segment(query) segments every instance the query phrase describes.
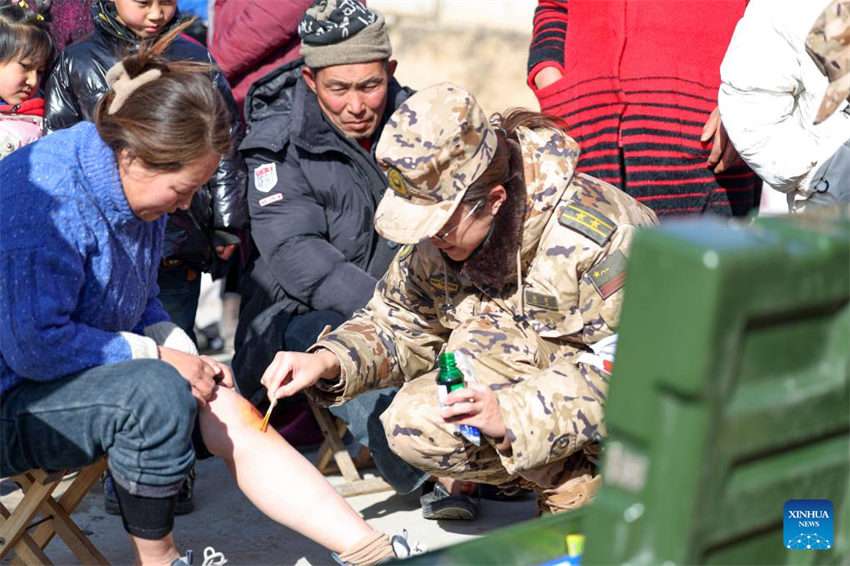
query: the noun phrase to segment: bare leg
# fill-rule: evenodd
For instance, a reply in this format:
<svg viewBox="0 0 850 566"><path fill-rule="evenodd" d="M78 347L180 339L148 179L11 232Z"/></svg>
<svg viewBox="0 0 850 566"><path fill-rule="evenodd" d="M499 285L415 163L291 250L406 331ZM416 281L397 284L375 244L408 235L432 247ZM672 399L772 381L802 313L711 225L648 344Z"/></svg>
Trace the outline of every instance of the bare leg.
<svg viewBox="0 0 850 566"><path fill-rule="evenodd" d="M130 535L130 538L136 553L136 558L135 562L136 566L169 566L174 560L180 556L175 544L173 534L169 534L165 537L157 540L149 540Z"/></svg>
<svg viewBox="0 0 850 566"><path fill-rule="evenodd" d="M272 428L263 433L258 429L263 416L234 390L219 386L207 405L200 410L200 422L203 438L210 451L225 460L239 487L258 509L274 520L308 537L332 551L343 552L374 531L362 518L336 491L309 461L293 448Z"/></svg>

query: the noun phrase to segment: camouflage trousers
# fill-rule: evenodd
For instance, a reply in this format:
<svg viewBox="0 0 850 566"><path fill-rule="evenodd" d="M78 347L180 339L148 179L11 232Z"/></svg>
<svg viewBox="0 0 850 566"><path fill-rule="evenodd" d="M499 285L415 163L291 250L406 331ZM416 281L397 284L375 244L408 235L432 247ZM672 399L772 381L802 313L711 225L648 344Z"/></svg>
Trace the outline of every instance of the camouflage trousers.
<svg viewBox="0 0 850 566"><path fill-rule="evenodd" d="M563 488L582 490L581 484L591 481L596 474L595 462L601 437L602 403L607 387L607 375L589 366L577 365L572 361L581 353L575 346L563 341L544 340L531 329L501 311L477 315L466 320L451 333L447 346L448 351L461 352L472 363L476 381L489 386L499 399L506 427L517 417L525 420L524 430L532 430L536 441L531 442L534 464L515 465L495 448L492 440L482 435L480 446L476 446L459 435L455 424L444 422L440 416L436 385L437 369L405 382L381 418L390 448L404 460L433 475L501 486L519 486L533 489L545 497L549 494L564 501ZM525 386L520 399L518 383L541 383L533 396ZM572 402L565 401L562 380L568 380ZM540 399L551 399L554 411L547 410ZM557 391L549 390L553 383L558 383ZM597 427L589 426L588 422L598 423ZM553 372L559 379L553 381Z"/></svg>

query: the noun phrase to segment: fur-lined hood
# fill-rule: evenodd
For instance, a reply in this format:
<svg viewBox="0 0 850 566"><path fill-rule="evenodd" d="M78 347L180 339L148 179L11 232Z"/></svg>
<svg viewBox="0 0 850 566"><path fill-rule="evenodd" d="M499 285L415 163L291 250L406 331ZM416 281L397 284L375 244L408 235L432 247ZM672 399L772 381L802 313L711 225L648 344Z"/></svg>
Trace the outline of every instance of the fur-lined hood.
<svg viewBox="0 0 850 566"><path fill-rule="evenodd" d="M517 130L519 145L512 144L511 169L519 169L519 174L505 185L507 198L499 212L492 235L479 253L462 264L456 264L462 273L491 295L500 293L508 284L516 282L516 248L521 241L523 272L527 269L537 250L543 230L572 179L579 154L578 144L559 130L532 130L521 127ZM548 170L553 162L557 162L559 171L555 174Z"/></svg>

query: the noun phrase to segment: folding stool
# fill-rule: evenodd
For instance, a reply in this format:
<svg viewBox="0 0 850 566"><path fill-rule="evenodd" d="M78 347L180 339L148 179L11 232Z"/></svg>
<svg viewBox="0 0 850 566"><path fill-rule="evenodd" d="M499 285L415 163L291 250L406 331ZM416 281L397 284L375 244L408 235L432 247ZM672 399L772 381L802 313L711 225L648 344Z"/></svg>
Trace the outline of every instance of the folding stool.
<svg viewBox="0 0 850 566"><path fill-rule="evenodd" d="M110 564L71 518L71 514L80 502L99 479L107 464L107 459L103 458L93 464L81 469L61 496L53 497L67 471L48 472L36 469L9 478L19 485L23 493L21 501L11 510L0 504L0 560L13 552L15 557L11 564L39 565L52 563L43 551L54 535L58 534L82 564Z"/></svg>

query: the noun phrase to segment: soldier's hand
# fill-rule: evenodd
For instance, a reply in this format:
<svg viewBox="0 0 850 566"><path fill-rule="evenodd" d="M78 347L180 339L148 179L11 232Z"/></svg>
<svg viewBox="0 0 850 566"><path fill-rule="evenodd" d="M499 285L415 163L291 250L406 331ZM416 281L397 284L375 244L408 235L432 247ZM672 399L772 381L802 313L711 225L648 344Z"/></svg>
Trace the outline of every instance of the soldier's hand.
<svg viewBox="0 0 850 566"><path fill-rule="evenodd" d="M272 362L265 371L260 382L267 388L269 400L291 396L305 388L312 386L321 378L331 379L339 374L339 361L332 352L323 349L313 353L289 352L278 352Z"/></svg>
<svg viewBox="0 0 850 566"><path fill-rule="evenodd" d="M506 433L506 429L496 394L488 386L477 383L468 383L464 389L456 390L447 396L445 402L447 406L440 413L441 417L449 422L474 426L478 428L480 432L494 439L502 439Z"/></svg>

